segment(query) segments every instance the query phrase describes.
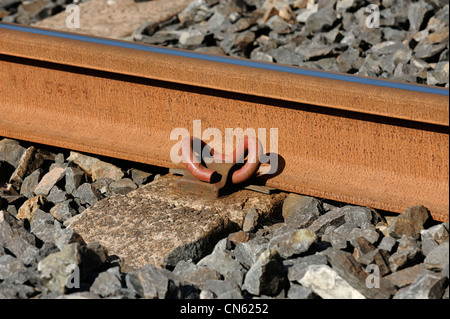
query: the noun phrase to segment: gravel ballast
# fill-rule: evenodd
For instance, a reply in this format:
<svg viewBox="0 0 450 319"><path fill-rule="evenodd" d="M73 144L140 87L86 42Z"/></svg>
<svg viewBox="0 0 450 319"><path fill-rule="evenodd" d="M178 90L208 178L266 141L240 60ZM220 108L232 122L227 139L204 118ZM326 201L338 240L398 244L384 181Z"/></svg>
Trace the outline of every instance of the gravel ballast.
<svg viewBox="0 0 450 319"><path fill-rule="evenodd" d="M400 299L415 298L439 299L449 297L448 271L449 267L448 246L449 237L448 222L443 223L432 220L426 207L420 206L411 207L399 215L288 193L278 211L271 219L257 220L254 209L249 209L240 229L231 228L200 260L183 259L164 268L149 264L138 268L128 268L120 257L108 254L106 247L94 242L87 244L79 234L65 226L65 222L115 193L113 184L123 182L128 187L119 187L121 194L125 194L159 179L167 170L155 168L132 167L130 163L73 152L48 148L10 139L0 139L0 161L2 176L0 191L0 298L136 298L219 299L292 298L296 299L329 298ZM103 176L95 175L89 170L88 161L102 168ZM27 179L35 173L36 182L27 184L27 192L20 192ZM12 180L18 168L24 168L24 174ZM117 181L105 176L117 176Z"/></svg>
<svg viewBox="0 0 450 319"><path fill-rule="evenodd" d="M119 257L97 242L87 242L67 224L85 211L103 203L111 196L124 196L156 181L169 170L48 147L0 137L0 299L95 299L99 298L148 299L438 299L449 299L449 223L433 221L427 208L419 205L409 208L399 215L297 194L288 194L272 219L258 219L257 211L249 209L239 229L231 227L211 244L200 259L184 259L159 267L152 264L131 268ZM144 43L316 69L444 87L449 87L449 3L444 0L381 0L369 11L370 1L352 0L195 0L179 14L162 23L146 22L124 39ZM58 0L24 1L0 0L0 21L30 25L61 12L74 1ZM379 26L366 24L379 12ZM179 251L177 256L190 256Z"/></svg>

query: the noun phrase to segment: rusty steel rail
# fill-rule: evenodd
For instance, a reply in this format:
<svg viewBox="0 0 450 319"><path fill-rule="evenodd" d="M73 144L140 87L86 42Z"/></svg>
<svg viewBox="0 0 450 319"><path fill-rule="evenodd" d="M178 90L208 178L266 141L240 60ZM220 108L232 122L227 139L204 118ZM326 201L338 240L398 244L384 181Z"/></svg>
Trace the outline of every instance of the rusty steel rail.
<svg viewBox="0 0 450 319"><path fill-rule="evenodd" d="M193 120L201 119L202 128L219 128L223 133L226 128L278 128L278 170L274 175L258 178L260 183L283 190L396 212L400 212L413 205L425 205L436 220L449 220L449 110L447 89L319 71L226 57L221 57L179 50L0 23L0 135L50 145L171 168L183 168L183 164L173 164L169 155L174 142L169 139L173 128L187 128L192 135ZM263 148L270 150L268 137Z"/></svg>

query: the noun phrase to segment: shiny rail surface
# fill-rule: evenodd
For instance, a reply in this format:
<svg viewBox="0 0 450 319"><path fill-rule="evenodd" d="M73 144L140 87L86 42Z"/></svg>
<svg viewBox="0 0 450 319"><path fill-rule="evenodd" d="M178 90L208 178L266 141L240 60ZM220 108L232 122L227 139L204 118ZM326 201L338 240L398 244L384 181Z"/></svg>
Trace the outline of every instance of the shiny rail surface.
<svg viewBox="0 0 450 319"><path fill-rule="evenodd" d="M170 158L170 150L178 141L169 139L173 128L185 128L193 135L193 121L201 120L202 129L216 128L223 132L228 128L242 128L267 129L267 139L263 143L266 151L270 152L269 128L278 128L276 153L279 165L276 174L258 177L257 182L279 189L397 212L414 205L426 205L436 220L449 220L449 122L448 89L321 71L212 55L9 24L0 23L0 135L45 144L171 168L183 168L181 164L174 164Z"/></svg>

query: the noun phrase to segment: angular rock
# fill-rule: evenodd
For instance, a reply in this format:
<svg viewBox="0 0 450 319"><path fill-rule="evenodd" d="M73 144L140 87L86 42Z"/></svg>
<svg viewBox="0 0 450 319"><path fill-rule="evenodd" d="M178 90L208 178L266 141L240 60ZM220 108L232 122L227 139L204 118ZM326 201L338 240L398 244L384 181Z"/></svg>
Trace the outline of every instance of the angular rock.
<svg viewBox="0 0 450 319"><path fill-rule="evenodd" d="M291 256L300 254L306 252L314 242L316 242L317 238L314 232L308 229L301 229L297 230L292 230L279 235L272 238L269 243L269 250L274 249L278 252L283 259L291 258Z"/></svg>
<svg viewBox="0 0 450 319"><path fill-rule="evenodd" d="M309 226L314 220L318 218L321 212L321 203L316 199L312 197L298 195L291 192L286 198L283 203L282 212L283 217L286 223L290 225L294 228L305 228Z"/></svg>
<svg viewBox="0 0 450 319"><path fill-rule="evenodd" d="M403 235L398 242L399 244L397 250L399 251L407 249L412 249L421 250L421 245L420 241L415 240L414 238L406 235Z"/></svg>
<svg viewBox="0 0 450 319"><path fill-rule="evenodd" d="M336 59L335 57L331 57L329 58L322 58L316 62L314 63L316 64L318 69L325 70L332 72L339 72L339 69L337 65Z"/></svg>
<svg viewBox="0 0 450 319"><path fill-rule="evenodd" d="M382 68L381 66L382 62L380 57L373 54L369 53L357 73L358 74L369 76L376 77L382 73Z"/></svg>
<svg viewBox="0 0 450 319"><path fill-rule="evenodd" d="M418 58L426 60L435 56L442 52L446 47L448 45L444 43L439 43L441 44L426 44L418 45L414 50L415 56Z"/></svg>
<svg viewBox="0 0 450 319"><path fill-rule="evenodd" d="M224 276L231 276L236 279L236 284L242 285L242 281L244 276L244 270L241 264L229 254L229 252L221 249L217 246L211 254L206 256L200 260L197 264L197 266L203 266L218 272L219 273Z"/></svg>
<svg viewBox="0 0 450 319"><path fill-rule="evenodd" d="M330 56L337 55L336 52L338 48L337 45L325 45L312 43L312 44L300 45L295 48L295 52L301 56L304 61L311 61L315 59L323 59Z"/></svg>
<svg viewBox="0 0 450 319"><path fill-rule="evenodd" d="M391 283L382 277L378 278L379 282L379 288L375 289L368 287L367 282L369 274L355 259L351 254L334 248L329 248L322 252L327 257L328 261L332 268L334 270L349 284L357 290L368 299L389 299L392 294L394 294L395 290Z"/></svg>
<svg viewBox="0 0 450 319"><path fill-rule="evenodd" d="M26 269L26 268L22 261L10 255L5 255L0 257L0 280L4 281L7 279L12 277L17 273L21 271Z"/></svg>
<svg viewBox="0 0 450 319"><path fill-rule="evenodd" d="M400 238L404 235L410 236L416 239L420 237L420 232L423 228L423 226L430 216L428 210L423 206L415 206L407 209L395 219L394 223L390 226L390 235L395 238Z"/></svg>
<svg viewBox="0 0 450 319"><path fill-rule="evenodd" d="M237 48L243 51L245 51L250 44L255 40L255 33L247 30L236 34L232 37L232 46L233 48Z"/></svg>
<svg viewBox="0 0 450 319"><path fill-rule="evenodd" d="M26 177L24 179L21 185L20 192L20 194L25 196L28 198L30 198L34 196L33 192L36 187L38 184L41 177L42 171L42 169L36 169L36 170Z"/></svg>
<svg viewBox="0 0 450 319"><path fill-rule="evenodd" d="M54 217L49 213L47 213L39 209L34 212L34 216L30 224L30 232L42 241L45 242L55 243L60 233L60 226L54 224Z"/></svg>
<svg viewBox="0 0 450 319"><path fill-rule="evenodd" d="M401 270L392 273L386 276L385 278L392 282L397 288L401 288L411 284L412 283L423 273L426 268L424 263L420 263L411 267L405 268Z"/></svg>
<svg viewBox="0 0 450 319"><path fill-rule="evenodd" d="M26 2L22 3L18 8L18 12L17 21L22 24L31 24L40 20L45 17L49 17L52 13L52 9L57 5L51 1L45 0L39 0L41 1Z"/></svg>
<svg viewBox="0 0 450 319"><path fill-rule="evenodd" d="M300 285L296 284L291 284L289 289L288 292L287 297L290 299L313 299L317 297L314 292L310 289Z"/></svg>
<svg viewBox="0 0 450 319"><path fill-rule="evenodd" d="M362 237L372 244L374 244L378 241L379 237L379 234L373 226L369 225L368 224L366 228L360 228L356 227L350 232L349 237L350 241L354 247L355 245L356 247L356 239Z"/></svg>
<svg viewBox="0 0 450 319"><path fill-rule="evenodd" d="M27 200L22 204L18 211L17 218L20 219L28 219L30 222L33 218L34 214L36 210L40 209L44 209L47 203L46 199L42 195L38 195Z"/></svg>
<svg viewBox="0 0 450 319"><path fill-rule="evenodd" d="M427 256L424 261L426 268L433 271L443 271L445 268L449 263L449 243L448 241L433 249Z"/></svg>
<svg viewBox="0 0 450 319"><path fill-rule="evenodd" d="M388 41L401 41L406 37L406 33L404 30L400 30L388 27L384 27L382 31L383 33L383 37Z"/></svg>
<svg viewBox="0 0 450 319"><path fill-rule="evenodd" d="M311 265L327 265L327 258L323 254L318 253L309 256L301 257L292 260L292 265L288 269L288 280L292 282L298 282L302 279L306 272L308 267Z"/></svg>
<svg viewBox="0 0 450 319"><path fill-rule="evenodd" d="M266 24L272 31L278 34L284 34L289 33L292 31L291 26L291 24L285 21L282 17L278 15L275 15L268 19L267 23Z"/></svg>
<svg viewBox="0 0 450 319"><path fill-rule="evenodd" d="M139 37L142 42L149 44L156 44L165 45L178 41L179 35L179 33L176 29L175 31L171 30L162 30L155 32L152 36L142 35Z"/></svg>
<svg viewBox="0 0 450 319"><path fill-rule="evenodd" d="M344 250L348 248L348 242L347 237L339 233L334 229L331 229L331 230L324 231L326 232L322 235L321 241L324 242L328 242L334 247L338 249L342 249Z"/></svg>
<svg viewBox="0 0 450 319"><path fill-rule="evenodd" d="M276 250L267 250L261 254L246 274L242 288L243 289L254 295L260 295L262 294L270 296L274 296L280 293L280 292L284 287L286 283L286 273L281 258Z"/></svg>
<svg viewBox="0 0 450 319"><path fill-rule="evenodd" d="M122 291L121 275L120 272L119 267L114 267L100 273L95 280L90 288L90 292L99 295L103 297L107 297L119 295Z"/></svg>
<svg viewBox="0 0 450 319"><path fill-rule="evenodd" d="M435 240L430 237L426 237L422 239L421 244L421 249L424 256L428 256L431 251L439 245Z"/></svg>
<svg viewBox="0 0 450 319"><path fill-rule="evenodd" d="M384 276L390 273L389 263L388 261L389 255L384 251L377 249L374 250L369 252L360 257L358 260L361 264L368 266L370 265L374 265L378 266L377 271L380 276Z"/></svg>
<svg viewBox="0 0 450 319"><path fill-rule="evenodd" d="M449 61L440 61L442 62L438 62L435 66L434 71L429 72L432 73L438 84L448 84L449 80ZM447 52L447 56L445 59L449 60L448 59L448 49Z"/></svg>
<svg viewBox="0 0 450 319"><path fill-rule="evenodd" d="M205 0L195 0L188 5L185 9L178 14L178 18L180 22L186 25L189 25L203 21L210 17L213 13L213 12L206 3Z"/></svg>
<svg viewBox="0 0 450 319"><path fill-rule="evenodd" d="M445 77L444 72L436 71L438 70L432 70L434 71L427 72L426 76L427 84L428 85L447 84L448 82L448 77L449 76ZM447 67L446 69L448 69L448 64Z"/></svg>
<svg viewBox="0 0 450 319"><path fill-rule="evenodd" d="M128 272L125 278L127 287L133 289L138 296L148 299L161 299L175 297L177 292L177 284L173 280L169 278L170 272L164 269L160 269L156 268L151 265L147 265L136 271Z"/></svg>
<svg viewBox="0 0 450 319"><path fill-rule="evenodd" d="M376 250L375 246L372 245L369 240L368 240L364 237L357 237L357 238L353 240L353 245L355 248L355 252L354 250L353 256L357 259L362 256L366 254L375 250Z"/></svg>
<svg viewBox="0 0 450 319"><path fill-rule="evenodd" d="M84 171L91 176L93 181L103 178L110 178L117 181L123 178L124 174L121 169L112 164L102 161L96 158L92 157L79 153L71 151L69 156L67 160L70 162L71 161L78 165Z"/></svg>
<svg viewBox="0 0 450 319"><path fill-rule="evenodd" d="M68 167L65 171L65 189L67 193L71 194L83 183L85 179L84 177L84 173L80 168L76 167Z"/></svg>
<svg viewBox="0 0 450 319"><path fill-rule="evenodd" d="M269 62L273 62L273 58L270 54L263 52L258 48L254 50L253 50L250 55L250 59L260 61Z"/></svg>
<svg viewBox="0 0 450 319"><path fill-rule="evenodd" d="M372 223L372 212L368 207L353 206L352 209L349 209L346 214L344 218L345 222L354 224L361 228Z"/></svg>
<svg viewBox="0 0 450 319"><path fill-rule="evenodd" d="M354 7L357 2L356 0L337 0L336 5L336 10L339 12L344 12L353 7Z"/></svg>
<svg viewBox="0 0 450 319"><path fill-rule="evenodd" d="M240 289L235 283L227 281L217 280L208 280L203 284L203 289L200 295L200 299L213 299L211 298L220 299L242 299L242 295Z"/></svg>
<svg viewBox="0 0 450 319"><path fill-rule="evenodd" d="M52 292L58 292L63 293L68 289L67 284L74 267L79 265L81 257L79 253L77 243L65 245L60 252L51 254L39 262L38 266L38 270L40 273L41 278L45 286Z"/></svg>
<svg viewBox="0 0 450 319"><path fill-rule="evenodd" d="M73 243L76 243L80 245L85 245L85 243L83 239L76 232L69 228L61 228L61 226L55 221L54 225L55 229L59 229L59 234L57 231L55 234L55 244L61 251L65 245Z"/></svg>
<svg viewBox="0 0 450 319"><path fill-rule="evenodd" d="M246 242L237 244L234 250L235 259L241 263L247 269L251 267L257 259L261 253L265 251L268 247L268 240L264 238L256 238L250 240Z"/></svg>
<svg viewBox="0 0 450 319"><path fill-rule="evenodd" d="M255 209L249 209L246 214L244 220L242 230L245 232L251 232L257 227L259 215Z"/></svg>
<svg viewBox="0 0 450 319"><path fill-rule="evenodd" d="M282 46L270 52L270 54L273 58L276 63L290 65L300 65L303 61L303 57L298 54L297 54L290 49L283 46Z"/></svg>
<svg viewBox="0 0 450 319"><path fill-rule="evenodd" d="M10 178L9 183L13 184L17 189L19 189L22 182L28 171L32 169L33 165L35 149L33 145L25 150L19 160L18 166L12 174Z"/></svg>
<svg viewBox="0 0 450 319"><path fill-rule="evenodd" d="M44 195L44 196L48 195L53 186L64 177L65 169L61 167L55 167L50 171L42 177L42 178L34 190L34 194L38 196L40 195Z"/></svg>
<svg viewBox="0 0 450 319"><path fill-rule="evenodd" d="M137 188L137 186L131 179L127 178L124 178L120 180L109 184L109 187L111 194L126 194L133 190Z"/></svg>
<svg viewBox="0 0 450 319"><path fill-rule="evenodd" d="M332 226L338 227L345 223L345 216L347 212L353 209L353 206L345 206L338 209L330 211L322 215L311 224L308 228L315 233L319 237L323 235L327 227Z"/></svg>
<svg viewBox="0 0 450 319"><path fill-rule="evenodd" d="M318 4L316 4L308 8L307 6L306 8L299 10L298 16L297 14L296 19L296 20L301 23L306 23L309 18L315 13L318 11Z"/></svg>
<svg viewBox="0 0 450 319"><path fill-rule="evenodd" d="M188 47L193 46L199 46L203 41L205 37L205 36L201 31L197 30L191 30L187 31L182 31L178 40L180 44Z"/></svg>
<svg viewBox="0 0 450 319"><path fill-rule="evenodd" d="M390 40L392 41L387 41L381 42L377 44L372 47L366 52L371 53L372 53L378 56L395 53L404 48L404 44L398 41L394 41Z"/></svg>
<svg viewBox="0 0 450 319"><path fill-rule="evenodd" d="M4 283L0 283L0 298L3 299L26 299L32 297L36 294L36 290L32 287L28 285L20 284L14 284L6 282L2 282Z"/></svg>
<svg viewBox="0 0 450 319"><path fill-rule="evenodd" d="M312 265L307 268L307 271L300 281L303 286L312 290L323 299L365 299L367 298L354 288L333 269L326 265Z"/></svg>
<svg viewBox="0 0 450 319"><path fill-rule="evenodd" d="M154 34L160 27L159 23L158 23L154 21L148 21L143 23L138 27L138 28L134 30L132 36L135 41L141 41L142 39L142 35L144 34L148 36L150 36Z"/></svg>
<svg viewBox="0 0 450 319"><path fill-rule="evenodd" d="M26 264L30 262L29 258L30 254L35 250L35 237L31 234L24 228L18 224L17 220L7 212L0 210L0 246L7 249Z"/></svg>
<svg viewBox="0 0 450 319"><path fill-rule="evenodd" d="M99 193L105 197L112 195L111 188L110 190L110 185L114 182L112 179L108 178L101 178L90 184L95 193ZM128 190L126 186L127 182L121 183L121 179L116 185L115 189L117 193L121 193L121 191L127 192ZM131 188L135 187L130 182L129 188ZM125 186L125 188L123 187L121 186Z"/></svg>
<svg viewBox="0 0 450 319"><path fill-rule="evenodd" d="M267 195L244 190L232 194L228 196L213 200L179 192L176 186L178 178L174 176L168 175L159 178L125 195L113 195L104 199L82 213L64 222L66 226L73 229L88 243L97 242L107 248L109 253L116 255L124 259L126 264L136 268L149 264L160 266L174 267L181 260L191 260L195 263L211 252L217 241L242 226L247 210L253 207L263 216L269 216L285 197L281 194Z"/></svg>
<svg viewBox="0 0 450 319"><path fill-rule="evenodd" d="M353 48L349 48L339 55L336 60L337 60L338 67L340 72L346 73L354 69L360 69L357 65L360 53L357 49Z"/></svg>
<svg viewBox="0 0 450 319"><path fill-rule="evenodd" d="M18 142L14 140L4 138L0 142L0 161L6 162L13 166L15 170L19 166L20 160L23 154L26 150L24 147L20 146L19 142Z"/></svg>
<svg viewBox="0 0 450 319"><path fill-rule="evenodd" d="M345 223L334 229L335 232L343 236L348 240L351 240L350 233L357 227L355 224L349 223ZM333 227L335 226L330 226ZM354 237L353 239L355 239Z"/></svg>
<svg viewBox="0 0 450 319"><path fill-rule="evenodd" d="M64 191L63 191L56 186L54 186L50 191L50 192L47 197L47 199L48 201L54 203L52 204L57 204L59 203L67 200L67 193Z"/></svg>
<svg viewBox="0 0 450 319"><path fill-rule="evenodd" d="M420 233L422 240L425 238L431 238L437 242L439 244L441 244L449 240L448 223L441 223L439 224L431 227L420 231Z"/></svg>
<svg viewBox="0 0 450 319"><path fill-rule="evenodd" d="M54 159L55 164L60 166L64 166L63 165L65 161L65 157L63 153L60 153L56 154L56 155Z"/></svg>
<svg viewBox="0 0 450 319"><path fill-rule="evenodd" d="M407 65L403 63L398 63L394 70L393 79L395 79L407 82L415 82L416 77L420 77L425 78L426 76L426 70L422 70L424 71L421 73L425 73L425 75L421 74L417 69L412 67L412 65Z"/></svg>
<svg viewBox="0 0 450 319"><path fill-rule="evenodd" d="M395 249L397 242L394 238L390 237L383 237L379 244L378 243L378 248L384 250L388 251L389 253L393 251Z"/></svg>
<svg viewBox="0 0 450 319"><path fill-rule="evenodd" d="M408 12L409 30L411 31L415 31L419 30L422 24L423 20L429 11L431 11L433 8L430 4L422 0L419 0L421 1L411 3L408 8Z"/></svg>
<svg viewBox="0 0 450 319"><path fill-rule="evenodd" d="M153 175L153 173L148 172L136 169L132 169L129 171L132 181L138 185L142 185L145 184L150 181L150 180Z"/></svg>
<svg viewBox="0 0 450 319"><path fill-rule="evenodd" d="M184 281L192 284L201 289L203 289L204 283L208 280L217 280L221 279L221 275L216 271L207 267L197 265L190 261L180 261L176 266L173 271L173 273Z"/></svg>
<svg viewBox="0 0 450 319"><path fill-rule="evenodd" d="M237 243L247 242L249 239L249 234L246 232L242 230L241 231L235 232L228 235L228 240L235 245L239 244Z"/></svg>
<svg viewBox="0 0 450 319"><path fill-rule="evenodd" d="M409 267L423 261L423 256L420 250L414 248L410 248L408 249L400 250L393 254L389 257L389 261L391 270L394 272L403 268Z"/></svg>
<svg viewBox="0 0 450 319"><path fill-rule="evenodd" d="M100 200L102 199L102 197L100 193L88 183L84 183L78 187L76 191L73 192L73 196L80 199L82 205L83 204L87 204L91 206L92 206Z"/></svg>
<svg viewBox="0 0 450 319"><path fill-rule="evenodd" d="M331 8L324 8L310 15L306 21L304 29L307 32L311 33L323 31L328 31L334 24L336 20L336 12ZM298 16L297 19L298 21Z"/></svg>
<svg viewBox="0 0 450 319"><path fill-rule="evenodd" d="M50 214L60 222L63 222L72 217L76 215L76 210L71 207L72 200L68 200L56 204L55 206L50 209Z"/></svg>
<svg viewBox="0 0 450 319"><path fill-rule="evenodd" d="M444 293L446 287L447 279L445 276L437 274L429 270L425 270L412 284L399 290L392 299L440 299Z"/></svg>
<svg viewBox="0 0 450 319"><path fill-rule="evenodd" d="M323 204L322 202L323 213L328 212L332 210L338 209L338 207L332 204L325 202Z"/></svg>

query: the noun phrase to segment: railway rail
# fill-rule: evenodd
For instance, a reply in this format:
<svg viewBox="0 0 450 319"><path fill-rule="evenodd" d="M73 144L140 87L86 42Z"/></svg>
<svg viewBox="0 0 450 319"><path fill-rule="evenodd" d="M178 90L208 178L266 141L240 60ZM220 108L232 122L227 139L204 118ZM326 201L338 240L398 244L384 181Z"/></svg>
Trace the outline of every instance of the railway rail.
<svg viewBox="0 0 450 319"><path fill-rule="evenodd" d="M418 204L426 206L435 220L449 220L449 120L448 89L342 74L311 70L281 65L172 49L4 23L0 23L0 135L13 138L170 168L183 168L182 163L174 163L169 154L177 141L170 138L174 128L184 128L194 135L194 124L200 119L202 129L215 128L222 132L229 128L277 129L276 150L271 147L269 138L262 140L264 150L276 156L278 165L275 174L258 176L254 182L283 190L396 212Z"/></svg>

